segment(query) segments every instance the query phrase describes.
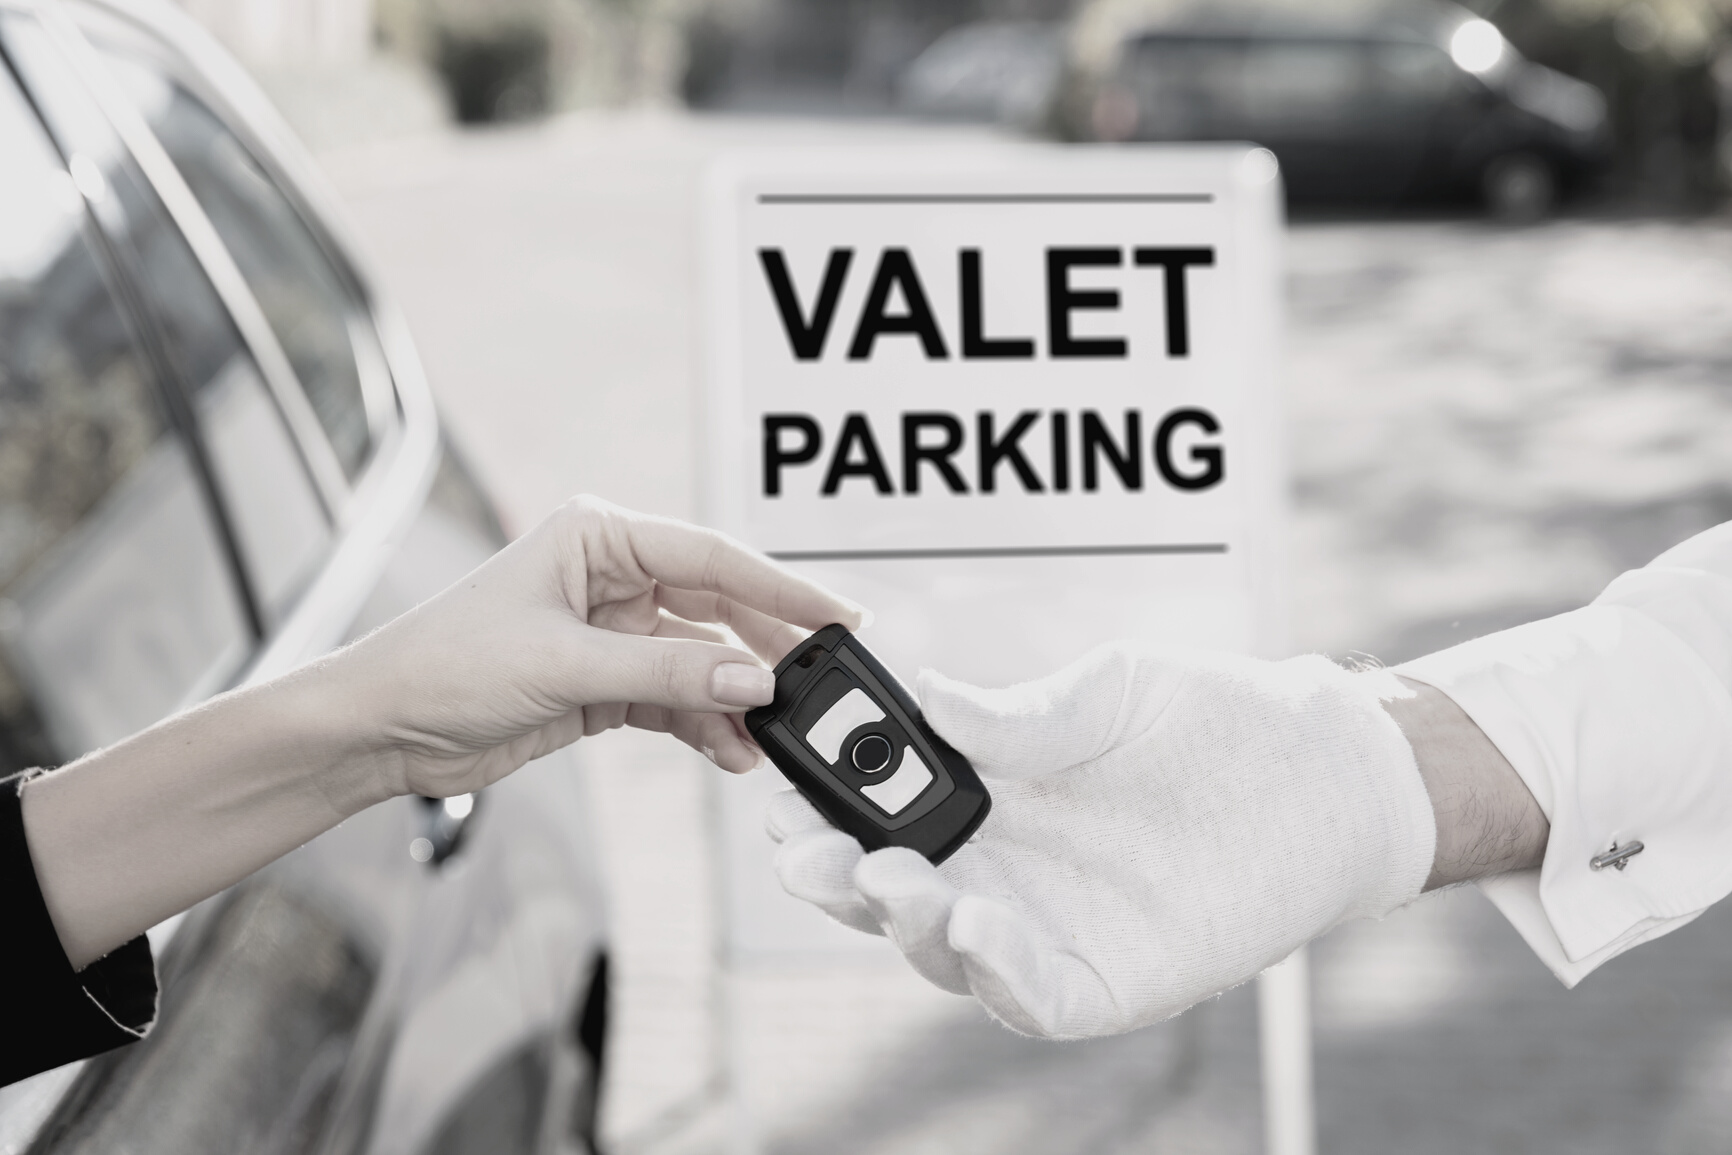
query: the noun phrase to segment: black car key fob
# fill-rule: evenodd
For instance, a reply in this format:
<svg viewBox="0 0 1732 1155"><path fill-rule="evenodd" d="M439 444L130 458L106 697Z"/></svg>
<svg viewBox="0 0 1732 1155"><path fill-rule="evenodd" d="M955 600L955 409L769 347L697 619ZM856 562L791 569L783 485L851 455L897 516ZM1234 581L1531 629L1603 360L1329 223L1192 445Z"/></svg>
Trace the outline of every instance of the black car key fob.
<svg viewBox="0 0 1732 1155"><path fill-rule="evenodd" d="M813 635L777 664L773 702L745 714L746 728L788 780L838 828L855 837L868 852L895 845L914 849L937 865L951 855L972 835L990 811L990 796L969 763L930 729L908 692L844 626L831 624Z"/></svg>

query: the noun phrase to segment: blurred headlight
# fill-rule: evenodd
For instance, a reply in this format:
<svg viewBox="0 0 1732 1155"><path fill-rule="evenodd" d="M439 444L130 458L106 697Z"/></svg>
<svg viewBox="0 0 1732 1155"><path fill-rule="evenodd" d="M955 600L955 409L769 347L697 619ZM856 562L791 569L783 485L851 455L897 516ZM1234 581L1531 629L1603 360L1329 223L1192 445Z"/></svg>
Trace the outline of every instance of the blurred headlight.
<svg viewBox="0 0 1732 1155"><path fill-rule="evenodd" d="M1449 51L1454 62L1463 70L1476 75L1487 73L1498 65L1505 53L1505 41L1500 32L1488 21L1481 19L1470 19L1457 28L1450 40Z"/></svg>

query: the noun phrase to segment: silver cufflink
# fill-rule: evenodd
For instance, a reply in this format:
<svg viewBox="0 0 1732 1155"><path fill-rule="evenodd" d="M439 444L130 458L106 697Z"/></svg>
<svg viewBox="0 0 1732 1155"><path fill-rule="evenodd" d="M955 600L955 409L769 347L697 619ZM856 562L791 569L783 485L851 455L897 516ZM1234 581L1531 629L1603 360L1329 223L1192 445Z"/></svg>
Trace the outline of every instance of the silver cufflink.
<svg viewBox="0 0 1732 1155"><path fill-rule="evenodd" d="M1589 866L1591 871L1600 871L1610 866L1622 872L1630 859L1642 852L1645 848L1641 841L1632 840L1620 847L1615 841L1610 850L1590 858Z"/></svg>

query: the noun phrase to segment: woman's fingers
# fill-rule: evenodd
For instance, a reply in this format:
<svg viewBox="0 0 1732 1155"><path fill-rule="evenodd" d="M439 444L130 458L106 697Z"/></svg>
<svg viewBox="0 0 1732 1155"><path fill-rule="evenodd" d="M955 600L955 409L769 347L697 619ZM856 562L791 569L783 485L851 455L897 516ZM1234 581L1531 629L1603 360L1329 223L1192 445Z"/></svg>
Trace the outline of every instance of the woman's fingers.
<svg viewBox="0 0 1732 1155"><path fill-rule="evenodd" d="M763 760L762 752L737 724L738 714L698 713L638 704L631 706L624 716L626 724L638 729L671 734L700 752L721 768L732 773L744 773L756 768Z"/></svg>
<svg viewBox="0 0 1732 1155"><path fill-rule="evenodd" d="M579 708L584 716L583 736L593 736L621 726L625 724L629 707L626 703L602 703Z"/></svg>
<svg viewBox="0 0 1732 1155"><path fill-rule="evenodd" d="M714 642L623 634L601 629L587 629L582 634L582 658L564 690L574 704L628 702L701 712L738 711L769 703L773 697L774 675L746 651Z"/></svg>
<svg viewBox="0 0 1732 1155"><path fill-rule="evenodd" d="M656 632L661 617L653 589L646 589L634 596L614 601L593 604L588 608L587 623L593 626L617 632L642 635Z"/></svg>
<svg viewBox="0 0 1732 1155"><path fill-rule="evenodd" d="M740 604L723 595L707 591L682 589L658 584L656 595L658 603L669 612L691 622L713 622L726 626L755 653L768 664L775 664L808 636L810 632Z"/></svg>
<svg viewBox="0 0 1732 1155"><path fill-rule="evenodd" d="M688 620L682 615L677 617L665 612L660 615L660 619L653 636L667 638L680 638L726 645L729 641L723 631Z"/></svg>
<svg viewBox="0 0 1732 1155"><path fill-rule="evenodd" d="M672 733L702 753L719 767L731 773L742 774L755 769L764 761L762 751L742 734L731 715L676 712L673 716Z"/></svg>
<svg viewBox="0 0 1732 1155"><path fill-rule="evenodd" d="M647 573L661 583L687 590L703 590L721 594L747 607L794 625L814 630L837 621L856 630L867 620L863 608L784 568L721 533L669 519L633 514L625 524L635 558Z"/></svg>

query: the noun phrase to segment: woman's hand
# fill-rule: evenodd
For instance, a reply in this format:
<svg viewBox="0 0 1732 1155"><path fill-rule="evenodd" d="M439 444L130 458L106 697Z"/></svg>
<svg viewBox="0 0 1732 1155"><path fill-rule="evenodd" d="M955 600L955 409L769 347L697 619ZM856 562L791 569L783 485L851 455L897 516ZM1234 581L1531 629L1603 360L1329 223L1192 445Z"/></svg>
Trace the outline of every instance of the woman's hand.
<svg viewBox="0 0 1732 1155"><path fill-rule="evenodd" d="M762 757L739 727L738 712L772 698L772 676L757 660L774 661L815 628L837 621L857 628L862 611L717 533L579 497L442 594L342 651L267 683L230 692L25 785L22 794L26 832L42 895L70 961L79 968L169 916L215 893L368 806L406 792L440 797L473 791L584 735L626 723L675 733L729 770L747 771ZM724 644L715 625L729 626L756 654Z"/></svg>
<svg viewBox="0 0 1732 1155"><path fill-rule="evenodd" d="M577 497L460 582L330 660L330 672L354 690L355 722L375 737L390 792L442 796L470 792L576 739L625 724L672 733L733 773L751 770L763 757L742 728L741 710L771 701L774 677L757 659L772 665L810 631L836 621L857 629L863 611L714 531L627 511L595 498ZM753 652L734 648L716 626L728 626Z"/></svg>

